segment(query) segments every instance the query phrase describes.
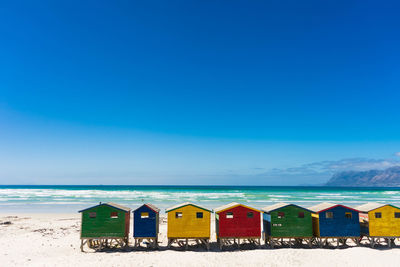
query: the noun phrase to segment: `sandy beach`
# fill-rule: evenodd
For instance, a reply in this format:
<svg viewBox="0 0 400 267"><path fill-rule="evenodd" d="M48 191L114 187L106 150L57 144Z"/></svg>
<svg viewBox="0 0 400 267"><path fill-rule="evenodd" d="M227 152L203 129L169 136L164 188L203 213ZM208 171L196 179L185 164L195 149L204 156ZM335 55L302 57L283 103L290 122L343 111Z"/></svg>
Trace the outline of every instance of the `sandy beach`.
<svg viewBox="0 0 400 267"><path fill-rule="evenodd" d="M290 248L270 249L264 248L244 250L225 251L220 252L215 245L211 247L211 251L193 248L188 251L172 250L165 250L166 241L166 221L164 217L160 229L160 242L161 249L156 251L135 251L131 248L126 251L117 251L95 252L86 247L84 254L79 249L80 214L0 214L0 251L1 266L130 266L134 265L145 266L274 266L397 266L400 259L400 248L387 249L383 248L373 249L366 247L355 247L340 249L322 249Z"/></svg>

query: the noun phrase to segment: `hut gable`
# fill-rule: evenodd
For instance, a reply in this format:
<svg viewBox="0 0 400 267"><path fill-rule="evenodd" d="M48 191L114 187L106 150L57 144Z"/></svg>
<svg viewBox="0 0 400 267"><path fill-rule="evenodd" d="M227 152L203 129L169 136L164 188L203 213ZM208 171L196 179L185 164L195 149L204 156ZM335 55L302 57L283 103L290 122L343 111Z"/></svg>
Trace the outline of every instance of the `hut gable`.
<svg viewBox="0 0 400 267"><path fill-rule="evenodd" d="M219 207L214 209L215 213L219 213L224 211L230 209L234 208L238 206L241 206L254 211L257 212L261 212L260 210L247 206L246 205L235 202L233 202L226 205L222 206Z"/></svg>
<svg viewBox="0 0 400 267"><path fill-rule="evenodd" d="M368 235L372 237L400 237L400 208L392 205L386 204L372 203L368 203L357 207L359 209L363 212L363 219L364 219L361 223L361 231L362 235Z"/></svg>
<svg viewBox="0 0 400 267"><path fill-rule="evenodd" d="M311 214L313 213L310 210L293 204L282 203L278 203L264 208L261 210L264 211L263 218L264 231L267 236L276 237L304 237L304 238L313 236L312 219Z"/></svg>
<svg viewBox="0 0 400 267"><path fill-rule="evenodd" d="M360 231L359 214L358 210L352 208L337 204L329 203L322 203L308 208L316 213L313 216L313 224L314 232L317 237L355 237L360 236Z"/></svg>
<svg viewBox="0 0 400 267"><path fill-rule="evenodd" d="M90 209L93 209L100 206L108 206L113 208L118 209L122 211L129 212L131 211L131 209L126 207L112 202L102 203L100 202L98 205L87 208L79 211L80 213Z"/></svg>
<svg viewBox="0 0 400 267"><path fill-rule="evenodd" d="M153 205L149 203L145 203L147 204L143 204L145 205L149 208L153 210L154 212L159 213L160 211L160 209Z"/></svg>
<svg viewBox="0 0 400 267"><path fill-rule="evenodd" d="M262 211L266 212L267 213L268 213L274 210L290 205L290 204L282 202L281 203L277 203L263 208L262 207Z"/></svg>
<svg viewBox="0 0 400 267"><path fill-rule="evenodd" d="M381 207L385 206L386 204L377 203L373 202L369 202L369 203L364 204L356 207L355 209L359 210L360 212L367 213L370 211L374 210Z"/></svg>
<svg viewBox="0 0 400 267"><path fill-rule="evenodd" d="M133 237L155 238L158 236L159 228L159 213L160 209L151 204L147 203L141 206L133 211L133 217L134 215L133 224Z"/></svg>
<svg viewBox="0 0 400 267"><path fill-rule="evenodd" d="M192 206L205 211L211 212L211 210L205 208L190 202L184 202L186 203L182 203L171 207L166 209L166 211L167 213L174 210L185 207L186 206Z"/></svg>
<svg viewBox="0 0 400 267"><path fill-rule="evenodd" d="M209 238L210 234L211 210L205 208L192 203L186 202L166 209L168 216L168 229L167 234L168 238Z"/></svg>
<svg viewBox="0 0 400 267"><path fill-rule="evenodd" d="M82 215L81 232L81 238L99 238L101 237L106 238L106 237L113 238L125 238L129 235L129 231L130 209L114 203L99 203L101 204L79 211Z"/></svg>
<svg viewBox="0 0 400 267"><path fill-rule="evenodd" d="M324 210L331 208L337 205L337 204L330 203L324 202L319 204L318 204L314 206L307 208L310 209L312 211L317 213Z"/></svg>
<svg viewBox="0 0 400 267"><path fill-rule="evenodd" d="M234 202L220 207L215 209L216 215L216 232L218 238L242 238L246 237L251 238L259 238L261 235L261 227L260 223L261 217L261 211L257 209L252 208L245 205Z"/></svg>

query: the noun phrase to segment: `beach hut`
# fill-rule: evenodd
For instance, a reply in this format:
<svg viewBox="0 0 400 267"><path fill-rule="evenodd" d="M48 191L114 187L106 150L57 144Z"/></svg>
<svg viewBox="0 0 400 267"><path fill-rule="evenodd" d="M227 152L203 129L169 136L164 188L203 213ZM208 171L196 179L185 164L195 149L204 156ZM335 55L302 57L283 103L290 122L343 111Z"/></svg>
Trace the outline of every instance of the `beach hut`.
<svg viewBox="0 0 400 267"><path fill-rule="evenodd" d="M360 229L359 214L358 210L342 205L324 202L309 208L309 209L314 212L312 215L314 235L319 246L328 245L330 239L331 240L336 241L337 247L341 242L344 246L349 238L352 240L358 245L360 236Z"/></svg>
<svg viewBox="0 0 400 267"><path fill-rule="evenodd" d="M106 247L122 247L128 245L130 216L130 209L114 203L100 203L101 204L79 211L81 214L81 248L82 252L85 244L87 244L90 248L99 249Z"/></svg>
<svg viewBox="0 0 400 267"><path fill-rule="evenodd" d="M263 220L264 236L266 244L272 248L277 244L283 245L287 244L291 246L294 244L300 245L305 241L310 247L312 246L313 232L311 210L292 204L282 203L278 203L262 209L263 213Z"/></svg>
<svg viewBox="0 0 400 267"><path fill-rule="evenodd" d="M244 242L248 242L256 245L260 245L261 231L261 211L257 209L241 204L233 202L215 209L216 234L221 250L223 245L230 245L231 241L239 246L241 241Z"/></svg>
<svg viewBox="0 0 400 267"><path fill-rule="evenodd" d="M377 244L383 243L382 241L386 242L389 247L394 243L395 238L400 238L400 208L389 204L372 203L368 203L355 208L360 211L361 231L361 236L369 238L371 246L373 247Z"/></svg>
<svg viewBox="0 0 400 267"><path fill-rule="evenodd" d="M205 245L208 250L209 248L211 214L211 210L192 203L186 202L166 209L168 220L167 226L168 226L167 234L168 240L168 248L175 242L181 247L187 248L190 241L195 241L196 244L201 243Z"/></svg>
<svg viewBox="0 0 400 267"><path fill-rule="evenodd" d="M133 235L135 242L135 247L140 247L141 243L145 242L155 249L158 245L159 221L159 213L160 209L151 204L147 203L141 206L133 211Z"/></svg>

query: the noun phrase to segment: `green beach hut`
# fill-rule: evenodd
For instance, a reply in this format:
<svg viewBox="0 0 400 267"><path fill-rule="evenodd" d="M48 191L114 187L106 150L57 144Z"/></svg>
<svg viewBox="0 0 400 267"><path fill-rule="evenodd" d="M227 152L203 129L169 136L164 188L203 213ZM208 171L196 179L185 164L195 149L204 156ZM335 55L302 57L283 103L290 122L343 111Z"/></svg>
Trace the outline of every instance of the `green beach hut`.
<svg viewBox="0 0 400 267"><path fill-rule="evenodd" d="M87 244L89 248L98 249L105 247L123 247L128 245L130 214L130 209L114 203L99 203L101 204L79 211L81 214L81 252L85 244Z"/></svg>
<svg viewBox="0 0 400 267"><path fill-rule="evenodd" d="M312 244L313 234L312 211L302 207L292 204L282 203L278 203L273 205L262 208L263 214L263 220L264 236L266 244L273 248L276 244L292 246L294 244L300 245L305 241L311 248Z"/></svg>

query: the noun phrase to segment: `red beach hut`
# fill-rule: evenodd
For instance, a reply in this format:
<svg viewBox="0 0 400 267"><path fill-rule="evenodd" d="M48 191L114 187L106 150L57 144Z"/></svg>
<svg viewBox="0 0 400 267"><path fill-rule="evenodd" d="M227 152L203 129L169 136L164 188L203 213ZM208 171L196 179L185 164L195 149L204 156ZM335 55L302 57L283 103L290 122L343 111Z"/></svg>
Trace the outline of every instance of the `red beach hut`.
<svg viewBox="0 0 400 267"><path fill-rule="evenodd" d="M240 245L240 241L258 245L260 244L261 230L261 211L254 208L249 207L245 205L234 202L215 209L216 227L216 235L221 248L224 245L228 245L232 244L231 241L235 244Z"/></svg>

